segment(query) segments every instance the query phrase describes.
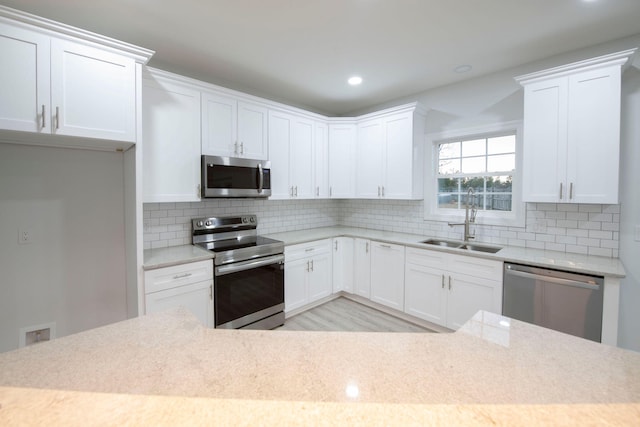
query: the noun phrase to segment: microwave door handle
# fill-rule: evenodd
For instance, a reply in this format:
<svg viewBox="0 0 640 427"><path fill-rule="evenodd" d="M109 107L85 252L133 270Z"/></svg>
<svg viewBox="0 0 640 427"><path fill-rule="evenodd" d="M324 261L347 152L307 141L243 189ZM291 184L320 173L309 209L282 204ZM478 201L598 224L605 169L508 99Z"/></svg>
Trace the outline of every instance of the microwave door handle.
<svg viewBox="0 0 640 427"><path fill-rule="evenodd" d="M264 181L264 175L262 166L259 162L257 167L258 169L258 193L262 193L263 189Z"/></svg>

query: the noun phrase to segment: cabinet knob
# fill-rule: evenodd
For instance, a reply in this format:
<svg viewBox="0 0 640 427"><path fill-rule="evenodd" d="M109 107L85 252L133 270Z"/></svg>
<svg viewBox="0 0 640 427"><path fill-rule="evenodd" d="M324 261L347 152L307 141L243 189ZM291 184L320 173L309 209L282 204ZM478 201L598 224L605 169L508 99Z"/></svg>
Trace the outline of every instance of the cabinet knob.
<svg viewBox="0 0 640 427"><path fill-rule="evenodd" d="M44 129L46 125L45 116L45 106L43 103L42 107L41 120L41 127Z"/></svg>

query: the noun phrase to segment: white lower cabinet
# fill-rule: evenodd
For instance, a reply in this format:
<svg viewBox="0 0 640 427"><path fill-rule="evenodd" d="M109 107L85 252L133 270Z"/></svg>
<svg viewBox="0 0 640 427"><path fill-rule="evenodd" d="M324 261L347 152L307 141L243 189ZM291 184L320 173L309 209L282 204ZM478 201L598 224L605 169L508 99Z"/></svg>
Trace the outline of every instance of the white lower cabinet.
<svg viewBox="0 0 640 427"><path fill-rule="evenodd" d="M328 296L332 294L332 259L331 246L332 238L285 247L285 312L291 311Z"/></svg>
<svg viewBox="0 0 640 427"><path fill-rule="evenodd" d="M197 262L145 271L145 310L147 314L181 306L190 310L206 327L213 327L213 264L211 260Z"/></svg>
<svg viewBox="0 0 640 427"><path fill-rule="evenodd" d="M402 311L404 306L404 280L405 258L405 246L372 241L371 244L371 259L370 279L371 300L394 309Z"/></svg>
<svg viewBox="0 0 640 427"><path fill-rule="evenodd" d="M348 237L337 237L332 239L333 259L333 294L342 291L352 293L354 290L354 238Z"/></svg>
<svg viewBox="0 0 640 427"><path fill-rule="evenodd" d="M354 238L354 254L353 258L354 280L353 292L358 295L369 299L371 296L371 243L368 239Z"/></svg>
<svg viewBox="0 0 640 427"><path fill-rule="evenodd" d="M451 329L458 329L480 309L501 314L502 296L502 262L473 257L423 249L407 248L406 255L404 309L406 313Z"/></svg>

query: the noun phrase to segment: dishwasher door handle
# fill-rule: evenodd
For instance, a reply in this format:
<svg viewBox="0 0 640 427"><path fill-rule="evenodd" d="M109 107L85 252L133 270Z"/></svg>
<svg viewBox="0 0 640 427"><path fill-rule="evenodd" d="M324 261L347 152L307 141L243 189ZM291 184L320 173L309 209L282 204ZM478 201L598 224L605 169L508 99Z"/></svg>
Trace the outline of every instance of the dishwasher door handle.
<svg viewBox="0 0 640 427"><path fill-rule="evenodd" d="M541 275L519 271L511 269L508 269L505 274L508 275L512 275L520 277L534 279L556 284L564 285L583 288L593 290L599 290L600 286L595 284L565 279L549 276Z"/></svg>

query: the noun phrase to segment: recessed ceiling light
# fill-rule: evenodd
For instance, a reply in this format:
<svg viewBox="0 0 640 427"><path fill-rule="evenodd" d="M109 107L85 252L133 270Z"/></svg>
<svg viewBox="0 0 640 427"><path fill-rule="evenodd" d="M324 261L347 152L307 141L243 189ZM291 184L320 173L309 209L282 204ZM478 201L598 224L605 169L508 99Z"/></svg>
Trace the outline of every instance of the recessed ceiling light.
<svg viewBox="0 0 640 427"><path fill-rule="evenodd" d="M453 71L456 73L465 73L471 71L472 67L471 65L465 64L464 65L460 65L456 67L455 67Z"/></svg>
<svg viewBox="0 0 640 427"><path fill-rule="evenodd" d="M358 76L353 76L348 79L348 84L354 86L359 85L361 84L363 80L362 77Z"/></svg>

